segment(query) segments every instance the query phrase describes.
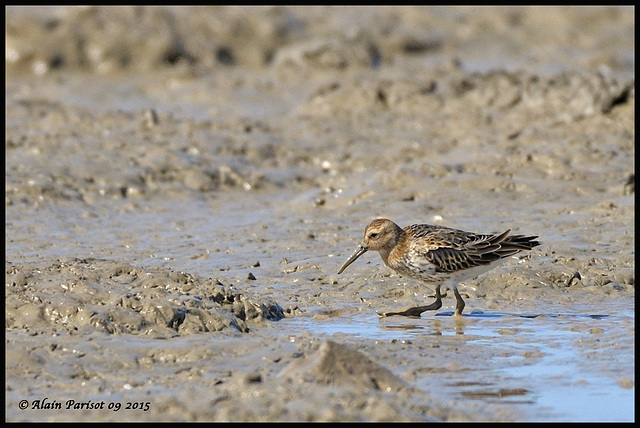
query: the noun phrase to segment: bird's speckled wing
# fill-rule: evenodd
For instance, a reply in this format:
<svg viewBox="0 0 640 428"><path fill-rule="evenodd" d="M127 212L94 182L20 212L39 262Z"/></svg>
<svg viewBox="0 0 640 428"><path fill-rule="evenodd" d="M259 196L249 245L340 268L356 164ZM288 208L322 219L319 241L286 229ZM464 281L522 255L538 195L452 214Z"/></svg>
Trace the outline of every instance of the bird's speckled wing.
<svg viewBox="0 0 640 428"><path fill-rule="evenodd" d="M408 226L414 238L409 241L410 252L416 256L423 257L425 261L432 264L435 268L435 272L454 272L488 264L501 258L519 251L517 250L502 252L500 243L504 241L510 232L510 230L498 235L475 234L440 226L422 225Z"/></svg>

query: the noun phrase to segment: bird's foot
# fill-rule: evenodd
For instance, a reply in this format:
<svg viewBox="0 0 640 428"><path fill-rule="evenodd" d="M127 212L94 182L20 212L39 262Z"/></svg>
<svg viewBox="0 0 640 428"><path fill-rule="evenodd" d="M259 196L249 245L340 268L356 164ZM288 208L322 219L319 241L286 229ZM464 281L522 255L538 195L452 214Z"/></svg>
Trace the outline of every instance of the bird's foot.
<svg viewBox="0 0 640 428"><path fill-rule="evenodd" d="M393 310L379 311L377 312L379 316L384 316L384 317L397 315L419 317L421 313L429 310L437 310L441 308L442 304L440 290L439 286L436 290L436 301L429 305L423 306L411 306L403 309Z"/></svg>

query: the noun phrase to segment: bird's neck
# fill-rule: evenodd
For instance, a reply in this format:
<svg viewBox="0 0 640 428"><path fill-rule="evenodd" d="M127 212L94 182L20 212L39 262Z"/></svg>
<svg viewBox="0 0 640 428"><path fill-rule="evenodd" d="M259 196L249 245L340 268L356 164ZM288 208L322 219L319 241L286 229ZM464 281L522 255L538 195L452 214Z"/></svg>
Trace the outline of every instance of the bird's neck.
<svg viewBox="0 0 640 428"><path fill-rule="evenodd" d="M397 248L400 243L404 240L406 234L404 230L397 225L393 233L392 239L389 239L386 244L378 250L379 254L386 265L389 266L388 260L390 255L393 250Z"/></svg>

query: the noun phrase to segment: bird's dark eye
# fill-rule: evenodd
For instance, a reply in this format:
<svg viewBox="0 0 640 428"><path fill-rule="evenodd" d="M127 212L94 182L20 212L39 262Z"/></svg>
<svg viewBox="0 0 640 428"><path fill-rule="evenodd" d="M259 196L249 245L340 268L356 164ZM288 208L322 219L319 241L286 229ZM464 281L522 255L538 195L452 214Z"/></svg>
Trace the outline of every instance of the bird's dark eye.
<svg viewBox="0 0 640 428"><path fill-rule="evenodd" d="M369 234L369 238L373 239L377 238L379 234L374 232Z"/></svg>

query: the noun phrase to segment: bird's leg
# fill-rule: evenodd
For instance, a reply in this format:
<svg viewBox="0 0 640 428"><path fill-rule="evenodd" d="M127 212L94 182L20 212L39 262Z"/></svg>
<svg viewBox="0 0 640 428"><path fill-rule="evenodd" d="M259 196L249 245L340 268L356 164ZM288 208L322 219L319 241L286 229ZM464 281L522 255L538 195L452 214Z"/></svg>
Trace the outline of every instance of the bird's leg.
<svg viewBox="0 0 640 428"><path fill-rule="evenodd" d="M429 310L435 310L439 309L442 305L440 289L441 285L438 285L436 289L436 301L429 305L425 306L414 306L403 309L396 310L382 311L378 311L379 315L384 317L396 315L408 316L419 317L422 312Z"/></svg>
<svg viewBox="0 0 640 428"><path fill-rule="evenodd" d="M431 304L427 306L419 307L423 310L421 311L432 310L437 310L441 308L442 304L440 289L441 285L436 286L436 301Z"/></svg>
<svg viewBox="0 0 640 428"><path fill-rule="evenodd" d="M455 297L457 302L456 304L456 308L454 314L456 316L460 316L464 310L465 304L456 286L453 287Z"/></svg>

